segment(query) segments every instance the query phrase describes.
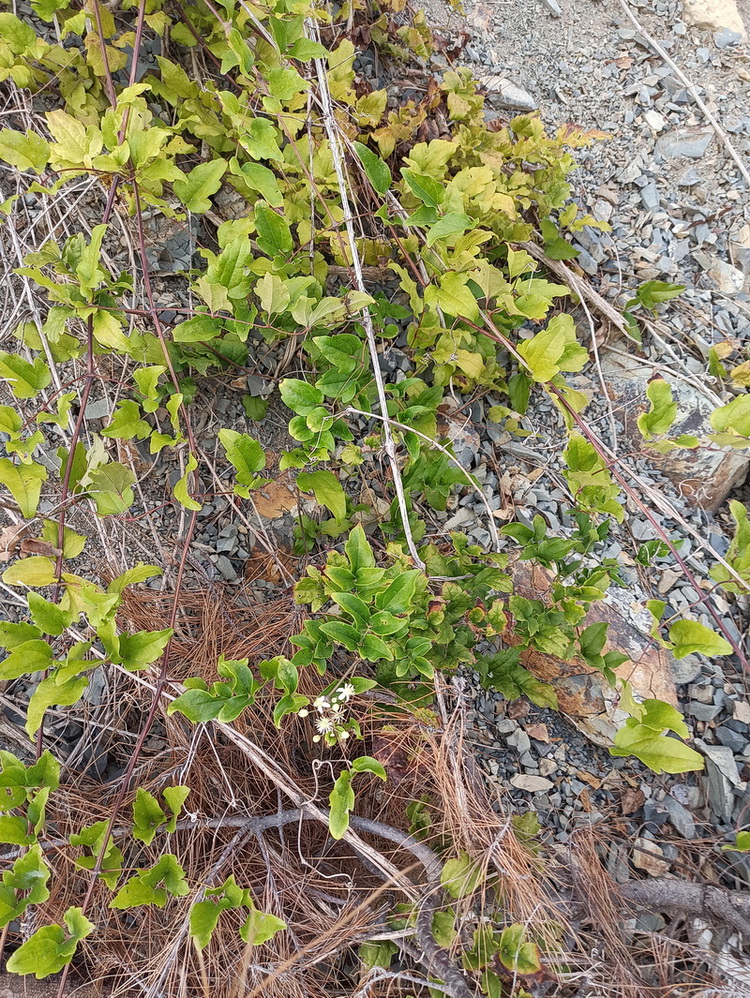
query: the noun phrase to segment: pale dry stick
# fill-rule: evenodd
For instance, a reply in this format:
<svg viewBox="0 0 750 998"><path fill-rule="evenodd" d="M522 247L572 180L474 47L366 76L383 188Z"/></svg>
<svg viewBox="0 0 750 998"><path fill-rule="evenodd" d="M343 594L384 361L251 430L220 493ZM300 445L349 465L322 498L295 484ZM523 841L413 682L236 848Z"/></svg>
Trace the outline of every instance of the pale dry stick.
<svg viewBox="0 0 750 998"><path fill-rule="evenodd" d="M602 369L599 350L593 318L585 299L579 295L580 304L586 315L590 332L590 338L595 366L603 398L607 404L607 415L612 437L612 451L617 454L617 431L613 408Z"/></svg>
<svg viewBox="0 0 750 998"><path fill-rule="evenodd" d="M338 125L334 117L326 71L320 59L314 59L315 63L324 128L328 137L332 159L336 175L357 289L362 293L366 293L342 163L343 159ZM406 542L415 565L423 571L425 566L417 551L411 531L407 506L395 445L387 418L387 402L382 372L380 368L376 337L369 309L365 306L361 312L362 324L366 335L381 413L386 417L383 421L384 433L384 449L389 459ZM306 34L310 40L320 41L317 26L306 20L305 25Z"/></svg>
<svg viewBox="0 0 750 998"><path fill-rule="evenodd" d="M747 186L750 187L750 172L732 144L725 130L714 116L700 96L695 85L683 72L665 50L644 28L632 12L626 0L619 0L620 5L628 18L636 29L650 46L665 62L686 88L711 125L739 170Z"/></svg>
<svg viewBox="0 0 750 998"><path fill-rule="evenodd" d="M500 541L493 512L490 507L488 500L481 489L466 470L449 450L425 434L394 419L348 406L340 415L344 416L350 413L377 420L413 434L426 442L433 448L441 452L464 474L470 487L475 490L484 505L488 520L488 524L493 543L496 551L501 552Z"/></svg>
<svg viewBox="0 0 750 998"><path fill-rule="evenodd" d="M30 280L26 277L21 277L22 284L34 322L35 327L43 348L52 380L57 391L61 391L62 385L56 369L56 365L52 356L46 336L43 331L43 323L32 292ZM23 254L14 225L10 222L5 226L5 230L10 232L11 241L20 266L23 266ZM5 201L5 195L0 189L0 202ZM42 391L42 397L47 401L46 391Z"/></svg>
<svg viewBox="0 0 750 998"><path fill-rule="evenodd" d="M277 786L296 807L328 826L328 814L311 802L303 790L289 774L259 746L248 737L237 732L230 723L211 721L240 751L244 756ZM342 841L346 841L375 867L392 878L395 885L404 891L413 900L417 900L412 885L402 876L402 872L376 850L363 841L350 829L345 834ZM152 693L157 693L157 686L142 675L129 672L121 666L115 665L116 669ZM158 690L161 699L170 702L186 691L183 684L170 680L167 684L174 693L168 692L164 689Z"/></svg>
<svg viewBox="0 0 750 998"><path fill-rule="evenodd" d="M624 319L617 309L595 290L586 279L576 274L561 261L551 260L541 247L532 242L522 242L518 245L536 260L544 264L546 268L570 288L579 298L582 302L587 301L593 310L605 318L626 337L632 339Z"/></svg>

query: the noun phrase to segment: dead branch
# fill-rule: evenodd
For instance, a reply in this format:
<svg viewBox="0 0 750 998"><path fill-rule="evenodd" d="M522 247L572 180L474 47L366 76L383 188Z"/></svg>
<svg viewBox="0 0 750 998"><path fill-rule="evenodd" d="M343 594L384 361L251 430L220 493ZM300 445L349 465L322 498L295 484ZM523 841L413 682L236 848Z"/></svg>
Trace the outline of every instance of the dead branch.
<svg viewBox="0 0 750 998"><path fill-rule="evenodd" d="M623 897L651 911L685 915L729 925L750 939L750 892L733 891L710 884L693 883L663 878L631 882L619 888Z"/></svg>
<svg viewBox="0 0 750 998"><path fill-rule="evenodd" d="M630 335L625 321L619 311L598 293L585 278L578 275L562 262L550 259L541 247L532 242L523 242L518 244L535 259L543 264L552 273L565 284L583 301L587 302L591 308L610 323L620 332L626 336Z"/></svg>

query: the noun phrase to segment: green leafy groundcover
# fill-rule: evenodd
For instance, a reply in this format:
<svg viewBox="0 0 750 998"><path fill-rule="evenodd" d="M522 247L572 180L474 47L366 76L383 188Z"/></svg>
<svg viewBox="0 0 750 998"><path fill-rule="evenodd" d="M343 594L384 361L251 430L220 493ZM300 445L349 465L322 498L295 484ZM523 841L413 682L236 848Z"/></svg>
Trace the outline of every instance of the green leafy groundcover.
<svg viewBox="0 0 750 998"><path fill-rule="evenodd" d="M525 649L582 659L612 680L624 657L607 646L606 624L584 625L585 611L617 581L616 564L595 557L612 521L626 516L621 487L582 417L589 399L565 381L589 361L570 314L571 291L547 278L520 243L537 239L552 259L576 256L566 237L587 225L607 228L570 204L571 151L593 138L574 127L550 137L533 114L490 124L469 70L448 70L416 105L361 84L347 27L364 23L366 11L356 2L336 15L302 2L120 4L120 17L95 0L35 0L41 33L9 11L0 13L0 77L32 109L53 106L22 131L9 113L0 134L0 159L15 170L19 188L0 207L12 226L23 194L59 200L84 177L97 181L105 205L101 223L28 253L16 273L46 301L43 318L16 325L17 349L0 351L0 375L14 397L0 407L0 480L20 517L33 522L43 493L60 498L60 515L42 522L43 552L10 561L2 580L28 602L25 616L0 624L0 679L37 676L25 727L38 738L48 707L76 705L97 669L149 670L158 678L173 630L126 632L116 622L124 591L160 573L158 566L135 565L104 588L72 566L88 540L65 522L71 504L90 508L105 521L134 505L136 474L116 456L111 441L147 441L151 455L171 455L182 463L172 502L199 516L204 496L190 412L198 378L210 372L218 384L248 362L258 340L300 342L308 374L279 384L294 444L280 459L330 518L299 521L299 550L329 546L326 558L297 583L296 599L312 611L287 658L217 662L215 683L192 678L169 708L194 722L230 724L255 706L260 689L273 692L275 724L311 713L321 752L363 737L351 700L377 686L428 718L435 674L466 666L478 671L485 686L555 708L555 692L523 668ZM439 546L426 540L425 510L443 510L456 485L473 485L437 429L446 390L492 393L490 416L514 433L535 392L549 393L570 431L565 474L577 505L573 532L554 538L540 519L503 528L518 557L544 566L555 578L549 599L527 599L514 592L507 555L483 552L458 533ZM128 868L111 834L118 810L70 837L77 864L99 878L114 910L164 905L170 897L190 897L189 930L198 952L207 947L224 910L241 912L240 936L258 946L286 928L230 878L217 888L190 884L175 855L165 852L152 868ZM44 848L45 806L59 783L59 767L48 751L30 768L2 751L0 840L21 847L0 888L0 928L47 900L52 871ZM185 278L197 307L166 334L151 299L143 231L143 212L183 222L201 216L210 235ZM613 750L672 773L702 767L678 711L657 701L637 702L625 686L622 703L631 715ZM97 935L83 905L35 931L8 960L8 971L45 977L68 965L82 940ZM535 973L538 950L519 925L498 932L480 927L462 960L487 995L500 994L495 959L513 973ZM432 41L421 17L399 27L394 0L375 5L368 34L391 63L427 55ZM233 426L218 432L238 502L266 483L266 454L257 440ZM132 808L132 838L143 843L173 830L190 788L167 786L160 800L139 787ZM403 490L380 523L374 510L353 503L346 481L365 472L385 445ZM677 654L728 654L728 641L696 620L662 621L664 607L653 604L654 636ZM81 412L105 361L119 360L128 387L99 434L82 435ZM382 765L365 754L344 767L330 792L330 834L346 836L360 772L388 779ZM698 439L667 437L677 412L667 383L656 380L639 424L644 440L659 448L699 445ZM750 402L744 393L713 413L711 443L744 448L750 441ZM748 590L747 513L735 503L736 539L713 579L732 593ZM106 262L114 208L128 217L139 254L140 273L113 273ZM404 330L416 372L397 383L382 383L373 364L376 352ZM170 40L154 72L135 80L129 54L141 34ZM454 898L470 893L479 882L468 856L447 860L442 883ZM679 291L652 281L627 306L633 335L638 308L652 310ZM70 444L57 447L58 471L39 459L55 425L68 431ZM244 207L224 222L214 214L214 195L232 189ZM421 142L416 134L439 108L450 125L448 135ZM300 670L314 670L328 682L315 700L299 693ZM433 932L451 944L455 915L438 910ZM380 273L380 288L364 288L361 267ZM205 78L195 78L190 50L209 68ZM364 963L385 957L369 943L360 949ZM133 324L132 296L145 280L145 293ZM365 440L351 427L364 418L371 428Z"/></svg>

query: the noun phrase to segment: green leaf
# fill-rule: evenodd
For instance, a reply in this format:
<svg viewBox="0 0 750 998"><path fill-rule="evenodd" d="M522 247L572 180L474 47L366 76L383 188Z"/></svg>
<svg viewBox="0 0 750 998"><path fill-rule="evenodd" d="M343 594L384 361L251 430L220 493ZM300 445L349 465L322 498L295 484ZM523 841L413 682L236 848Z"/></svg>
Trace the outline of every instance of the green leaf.
<svg viewBox="0 0 750 998"><path fill-rule="evenodd" d="M728 850L742 852L746 852L750 851L750 831L739 831L736 835L735 843L722 845L722 850Z"/></svg>
<svg viewBox="0 0 750 998"><path fill-rule="evenodd" d="M328 55L328 50L321 44L306 38L298 38L290 48L288 54L294 59L305 62L315 59L324 58Z"/></svg>
<svg viewBox="0 0 750 998"><path fill-rule="evenodd" d="M445 189L443 184L429 176L423 175L407 169L402 169L402 176L414 195L428 207L437 208L445 198Z"/></svg>
<svg viewBox="0 0 750 998"><path fill-rule="evenodd" d="M272 914L264 913L253 909L240 929L240 937L249 946L261 945L271 939L279 932L287 928L286 923Z"/></svg>
<svg viewBox="0 0 750 998"><path fill-rule="evenodd" d="M94 930L95 925L84 916L81 908L68 908L64 916L65 927L58 925L45 926L39 929L10 956L6 965L7 972L21 975L34 974L36 979L40 980L58 972L72 960L79 942Z"/></svg>
<svg viewBox="0 0 750 998"><path fill-rule="evenodd" d="M651 403L649 411L640 415L637 421L638 428L643 436L647 439L653 436L667 433L677 415L678 408L677 403L673 401L671 386L661 378L657 378L649 382L647 389L647 395Z"/></svg>
<svg viewBox="0 0 750 998"><path fill-rule="evenodd" d="M300 415L305 416L315 408L323 403L324 399L323 393L318 388L298 379L283 379L280 384L280 392L282 400L288 408Z"/></svg>
<svg viewBox="0 0 750 998"><path fill-rule="evenodd" d="M746 393L735 397L729 404L719 407L710 414L709 419L712 428L716 431L722 433L730 433L745 437L750 437L750 394Z"/></svg>
<svg viewBox="0 0 750 998"><path fill-rule="evenodd" d="M461 234L475 224L473 219L464 214L455 212L451 212L440 218L427 232L426 241L427 246L432 246L437 240L451 236Z"/></svg>
<svg viewBox="0 0 750 998"><path fill-rule="evenodd" d="M46 168L49 159L50 151L48 142L34 131L29 130L25 134L9 129L2 129L0 133L0 158L21 171L30 170L38 174L42 173Z"/></svg>
<svg viewBox="0 0 750 998"><path fill-rule="evenodd" d="M88 685L88 678L84 676L74 677L63 683L58 683L53 675L41 681L34 691L28 704L25 728L30 738L34 736L41 726L46 710L51 706L69 706L78 703Z"/></svg>
<svg viewBox="0 0 750 998"><path fill-rule="evenodd" d="M273 208L282 207L284 200L275 175L273 171L259 163L249 162L242 165L241 174L246 184L253 190L259 192L266 202Z"/></svg>
<svg viewBox="0 0 750 998"><path fill-rule="evenodd" d="M266 72L266 79L271 96L284 101L292 99L297 94L310 89L310 83L301 77L296 69L277 67Z"/></svg>
<svg viewBox="0 0 750 998"><path fill-rule="evenodd" d="M498 948L498 955L502 963L508 970L521 975L529 975L537 973L541 968L541 964L537 947L534 943L525 941L525 927L521 924L514 924L503 929L501 933Z"/></svg>
<svg viewBox="0 0 750 998"><path fill-rule="evenodd" d="M19 507L23 516L29 518L35 515L40 498L42 485L47 480L47 471L44 466L35 462L17 465L7 458L0 458L0 482L8 488Z"/></svg>
<svg viewBox="0 0 750 998"><path fill-rule="evenodd" d="M51 373L45 360L37 356L31 363L22 357L0 350L0 379L6 381L15 397L19 399L27 399L34 398L38 393L49 385L51 380Z"/></svg>
<svg viewBox="0 0 750 998"><path fill-rule="evenodd" d="M624 756L633 755L657 774L665 772L674 774L702 770L705 764L701 755L681 741L675 738L656 733L653 728L640 724L633 718L629 718L625 725L615 734L614 745L609 752L614 756Z"/></svg>
<svg viewBox="0 0 750 998"><path fill-rule="evenodd" d="M339 621L327 621L320 625L321 632L344 646L348 651L355 652L359 649L361 637L360 631L355 627L350 624Z"/></svg>
<svg viewBox="0 0 750 998"><path fill-rule="evenodd" d="M182 343L188 343L199 342L213 339L220 335L223 325L221 319L205 315L197 315L175 326L172 330L172 337L175 342Z"/></svg>
<svg viewBox="0 0 750 998"><path fill-rule="evenodd" d="M313 491L317 502L329 509L336 519L343 520L346 516L346 496L342 486L334 474L329 471L322 470L311 472L301 472L297 479L297 484L302 491Z"/></svg>
<svg viewBox="0 0 750 998"><path fill-rule="evenodd" d="M26 818L4 814L0 816L0 843L6 844L25 845L35 842L35 835L29 833L29 824Z"/></svg>
<svg viewBox="0 0 750 998"><path fill-rule="evenodd" d="M139 631L132 635L120 634L119 643L119 662L130 671L140 671L160 659L174 631L170 628L158 631Z"/></svg>
<svg viewBox="0 0 750 998"><path fill-rule="evenodd" d="M441 872L441 885L452 898L461 898L472 894L480 882L481 878L481 866L469 857L468 853L461 853L460 857L449 860L445 863Z"/></svg>
<svg viewBox="0 0 750 998"><path fill-rule="evenodd" d="M357 525L350 533L345 545L345 551L350 563L351 571L355 574L364 568L375 568L375 557L372 548L367 540L365 532L361 525Z"/></svg>
<svg viewBox="0 0 750 998"><path fill-rule="evenodd" d="M57 605L47 600L39 594L32 591L27 596L28 605L32 619L42 632L51 636L60 636L72 621L72 614L65 612Z"/></svg>
<svg viewBox="0 0 750 998"><path fill-rule="evenodd" d="M359 649L360 656L367 661L379 661L384 659L389 661L393 659L393 653L383 640L374 634L370 633L363 636Z"/></svg>
<svg viewBox="0 0 750 998"><path fill-rule="evenodd" d="M22 54L36 42L36 33L32 27L14 14L6 12L0 12L0 37L10 47L11 53Z"/></svg>
<svg viewBox="0 0 750 998"><path fill-rule="evenodd" d="M294 245L290 228L285 218L262 201L255 205L255 218L258 235L257 241L260 249L270 257L274 257L279 255L288 256L293 253Z"/></svg>
<svg viewBox="0 0 750 998"><path fill-rule="evenodd" d="M136 792L136 796L133 805L133 817L134 823L132 833L134 838L142 842L146 845L150 845L154 838L158 829L166 820L166 815L156 798L144 789L139 787Z"/></svg>
<svg viewBox="0 0 750 998"><path fill-rule="evenodd" d="M683 285L676 285L653 279L642 284L636 291L635 300L645 308L654 311L658 305L677 297L687 288Z"/></svg>
<svg viewBox="0 0 750 998"><path fill-rule="evenodd" d="M166 824L166 832L173 833L176 829L177 820L184 804L191 791L190 787L179 785L175 786L167 787L161 792L171 812L171 816Z"/></svg>
<svg viewBox="0 0 750 998"><path fill-rule="evenodd" d="M357 773L368 772L374 774L383 781L387 781L387 776L386 771L382 764L375 758L368 756L362 756L352 761L352 770Z"/></svg>
<svg viewBox="0 0 750 998"><path fill-rule="evenodd" d="M239 484L252 487L256 480L256 473L264 468L266 463L266 455L259 442L247 434L222 427L218 435L221 443L225 450L228 459L237 471L236 479Z"/></svg>
<svg viewBox="0 0 750 998"><path fill-rule="evenodd" d="M353 145L360 159L366 175L376 192L381 195L385 195L391 187L392 181L391 171L386 163L363 143L355 141Z"/></svg>
<svg viewBox="0 0 750 998"><path fill-rule="evenodd" d="M57 578L53 559L41 556L31 556L17 561L4 572L2 577L4 582L9 585L24 585L32 587L41 587L53 585Z"/></svg>
<svg viewBox="0 0 750 998"><path fill-rule="evenodd" d="M345 613L351 617L356 623L358 628L365 630L370 618L370 610L366 603L358 597L350 593L334 592L330 594L333 601L343 609Z"/></svg>
<svg viewBox="0 0 750 998"><path fill-rule="evenodd" d="M164 907L169 895L181 897L190 893L184 871L173 854L167 853L162 856L153 868L140 870L124 884L110 904L112 908L123 910L142 905L153 904L160 908Z"/></svg>
<svg viewBox="0 0 750 998"><path fill-rule="evenodd" d="M681 620L672 625L669 631L669 639L674 644L673 653L676 659L680 659L685 657L689 654L697 652L709 657L712 656L731 655L732 647L727 640L709 628L695 621Z"/></svg>
<svg viewBox="0 0 750 998"><path fill-rule="evenodd" d="M406 571L396 576L385 591L378 593L375 599L376 608L396 614L405 613L411 608L412 601L421 572L416 571Z"/></svg>
<svg viewBox="0 0 750 998"><path fill-rule="evenodd" d="M216 158L193 168L184 181L174 181L173 190L176 196L187 209L194 213L204 213L211 208L210 197L219 191L221 184L221 180L227 168L227 161L221 157Z"/></svg>
<svg viewBox="0 0 750 998"><path fill-rule="evenodd" d="M198 466L197 458L191 452L183 475L174 486L173 493L178 502L187 509L194 511L199 511L203 506L192 497L189 492L189 482L193 472Z"/></svg>
<svg viewBox="0 0 750 998"><path fill-rule="evenodd" d="M136 401L126 399L119 402L108 427L100 431L103 437L129 440L134 438L143 439L150 435L152 428L146 421L141 418L141 410L139 405Z"/></svg>
<svg viewBox="0 0 750 998"><path fill-rule="evenodd" d="M335 839L342 839L349 826L349 815L355 804L355 796L351 786L353 774L350 770L344 770L337 779L329 797L330 808L329 823L329 829L331 836Z"/></svg>
<svg viewBox="0 0 750 998"><path fill-rule="evenodd" d="M50 869L44 861L41 848L37 843L20 854L13 864L12 868L3 874L3 882L0 888L0 927L4 927L23 913L28 906L42 903L49 898L50 893L46 886L51 874Z"/></svg>
<svg viewBox="0 0 750 998"><path fill-rule="evenodd" d="M132 470L117 462L112 462L95 469L89 473L89 484L87 490L95 502L97 515L101 517L120 514L128 509L133 503L135 496L131 487L136 478Z"/></svg>
<svg viewBox="0 0 750 998"><path fill-rule="evenodd" d="M190 911L189 926L190 935L196 948L200 952L208 946L217 925L221 913L225 906L212 900L204 900L194 904Z"/></svg>
<svg viewBox="0 0 750 998"><path fill-rule="evenodd" d="M139 584L153 578L163 575L163 569L158 566L145 564L138 562L135 566L127 570L110 582L107 588L107 594L121 594L127 586Z"/></svg>

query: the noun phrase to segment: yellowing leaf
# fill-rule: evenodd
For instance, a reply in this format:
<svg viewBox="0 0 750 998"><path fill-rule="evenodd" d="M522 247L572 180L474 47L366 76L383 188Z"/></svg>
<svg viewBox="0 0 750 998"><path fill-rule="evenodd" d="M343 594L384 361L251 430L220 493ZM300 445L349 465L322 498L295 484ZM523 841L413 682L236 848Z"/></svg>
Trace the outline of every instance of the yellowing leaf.
<svg viewBox="0 0 750 998"><path fill-rule="evenodd" d="M3 574L3 581L9 585L24 585L32 587L41 587L51 585L56 581L55 567L53 559L39 556L33 556L18 561L9 567Z"/></svg>
<svg viewBox="0 0 750 998"><path fill-rule="evenodd" d="M450 272L441 276L439 288L431 284L425 291L424 297L427 304L438 307L448 314L457 318L463 317L476 322L479 318L479 310L476 299L467 285L468 275Z"/></svg>
<svg viewBox="0 0 750 998"><path fill-rule="evenodd" d="M528 340L521 341L516 349L526 362L529 372L534 380L541 383L551 381L561 370L576 371L581 369L588 359L588 352L576 342L574 321L570 315L560 314L551 319L546 328Z"/></svg>
<svg viewBox="0 0 750 998"><path fill-rule="evenodd" d="M731 655L732 647L727 640L709 628L695 621L687 620L681 620L673 624L669 631L669 637L674 646L673 653L676 659L683 658L689 654L697 652L707 656Z"/></svg>
<svg viewBox="0 0 750 998"><path fill-rule="evenodd" d="M92 168L92 161L103 149L103 140L101 132L93 126L85 127L83 123L73 116L62 110L55 110L46 114L48 128L55 141L51 148L51 165L58 169L68 169L76 167Z"/></svg>
<svg viewBox="0 0 750 998"><path fill-rule="evenodd" d="M24 134L10 129L3 129L0 133L0 159L21 170L31 170L38 174L42 172L46 167L50 152L48 142L41 136L30 130Z"/></svg>
<svg viewBox="0 0 750 998"><path fill-rule="evenodd" d="M212 205L209 198L220 189L222 178L227 168L227 162L221 157L208 162L200 164L192 170L184 181L174 181L173 186L174 193L188 210L196 214L208 211Z"/></svg>
<svg viewBox="0 0 750 998"><path fill-rule="evenodd" d="M189 490L189 483L192 477L192 472L196 469L198 464L197 459L191 452L187 464L184 474L178 481L174 487L173 492L175 497L181 505L190 510L197 511L201 509L202 505L191 497Z"/></svg>
<svg viewBox="0 0 750 998"><path fill-rule="evenodd" d="M40 497L42 484L46 481L47 472L44 466L34 462L27 464L16 465L7 458L1 458L0 463L0 482L9 489L20 509L23 516L29 518L35 515Z"/></svg>
<svg viewBox="0 0 750 998"><path fill-rule="evenodd" d="M270 315L277 314L285 311L290 302L290 294L279 277L275 274L268 272L255 285L255 292L260 300L262 309Z"/></svg>

